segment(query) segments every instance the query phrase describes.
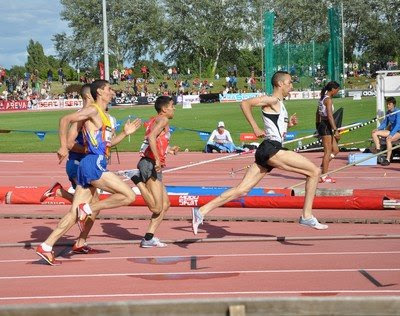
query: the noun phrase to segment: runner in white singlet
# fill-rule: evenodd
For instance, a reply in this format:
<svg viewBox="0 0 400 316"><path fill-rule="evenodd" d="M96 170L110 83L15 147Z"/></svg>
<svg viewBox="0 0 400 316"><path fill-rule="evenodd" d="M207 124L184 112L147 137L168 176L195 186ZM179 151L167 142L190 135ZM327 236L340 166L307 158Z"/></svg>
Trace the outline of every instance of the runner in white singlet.
<svg viewBox="0 0 400 316"><path fill-rule="evenodd" d="M292 88L292 80L290 75L286 72L278 71L273 76L271 80L274 88L272 96L263 96L245 100L241 104L241 108L247 120L253 129L256 136L265 138L257 149L255 156L255 163L252 164L246 173L240 184L226 191L202 207L192 209L192 226L194 234L197 234L199 225L202 224L204 216L214 209L230 201L245 195L272 169L276 168L301 174L306 175L305 198L302 214L299 221L299 224L317 229L325 229L329 226L320 223L312 214L312 206L318 181L320 174L320 169L309 160L296 152L285 150L282 145L286 132L287 128L297 124L297 118L295 114L288 118L287 112L282 101L284 97L288 95ZM264 123L264 129L259 128L252 114L252 107L261 106Z"/></svg>

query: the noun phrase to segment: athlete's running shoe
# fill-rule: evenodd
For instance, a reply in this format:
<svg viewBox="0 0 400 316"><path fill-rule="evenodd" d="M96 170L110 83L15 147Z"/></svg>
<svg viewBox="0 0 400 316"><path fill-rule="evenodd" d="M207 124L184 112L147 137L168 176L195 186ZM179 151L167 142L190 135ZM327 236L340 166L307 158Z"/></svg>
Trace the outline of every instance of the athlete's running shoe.
<svg viewBox="0 0 400 316"><path fill-rule="evenodd" d="M54 251L47 252L43 250L42 246L40 244L36 249L36 253L50 265L61 265L62 262L55 259Z"/></svg>
<svg viewBox="0 0 400 316"><path fill-rule="evenodd" d="M193 209L192 207L192 225L193 233L196 235L198 232L198 228L200 224L203 224L203 216L200 211L198 207L194 207Z"/></svg>
<svg viewBox="0 0 400 316"><path fill-rule="evenodd" d="M141 240L140 247L145 248L150 248L155 247L162 248L167 247L167 244L160 241L157 237L154 237L150 240L145 240L144 238Z"/></svg>
<svg viewBox="0 0 400 316"><path fill-rule="evenodd" d="M50 188L44 192L40 199L40 202L42 202L49 197L55 197L56 195L57 190L62 188L62 185L60 183L56 182Z"/></svg>
<svg viewBox="0 0 400 316"><path fill-rule="evenodd" d="M317 219L313 216L310 218L305 219L301 216L299 220L299 224L305 226L313 228L319 230L324 230L328 228L328 225L323 224L319 223Z"/></svg>
<svg viewBox="0 0 400 316"><path fill-rule="evenodd" d="M390 161L386 159L384 159L381 161L381 165L383 166L387 166L390 165Z"/></svg>
<svg viewBox="0 0 400 316"><path fill-rule="evenodd" d="M77 208L77 216L78 218L77 223L79 228L81 232L83 232L85 228L85 225L86 221L88 218L92 213L89 204L85 203L81 203Z"/></svg>
<svg viewBox="0 0 400 316"><path fill-rule="evenodd" d="M336 180L335 179L328 176L324 177L320 177L319 182L320 183L336 183Z"/></svg>
<svg viewBox="0 0 400 316"><path fill-rule="evenodd" d="M75 243L72 248L72 252L75 254L95 254L99 253L99 250L94 249L89 246L86 244L85 244L81 247L77 247Z"/></svg>

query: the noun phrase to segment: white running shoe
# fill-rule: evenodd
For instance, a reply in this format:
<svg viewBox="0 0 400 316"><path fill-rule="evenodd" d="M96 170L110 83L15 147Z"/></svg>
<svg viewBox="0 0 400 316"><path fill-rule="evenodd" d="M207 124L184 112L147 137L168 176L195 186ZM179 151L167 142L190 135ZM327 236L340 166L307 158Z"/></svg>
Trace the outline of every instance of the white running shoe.
<svg viewBox="0 0 400 316"><path fill-rule="evenodd" d="M196 236L198 232L198 228L200 224L203 224L203 216L200 212L199 208L198 207L194 207L193 209L192 207L192 226L193 232Z"/></svg>
<svg viewBox="0 0 400 316"><path fill-rule="evenodd" d="M328 225L323 224L319 223L317 219L313 216L311 218L305 219L301 216L299 220L299 224L305 226L320 230L324 230L328 228Z"/></svg>
<svg viewBox="0 0 400 316"><path fill-rule="evenodd" d="M160 241L157 237L154 237L150 240L145 240L144 238L141 240L140 247L145 248L150 248L155 247L162 248L167 247L167 244Z"/></svg>

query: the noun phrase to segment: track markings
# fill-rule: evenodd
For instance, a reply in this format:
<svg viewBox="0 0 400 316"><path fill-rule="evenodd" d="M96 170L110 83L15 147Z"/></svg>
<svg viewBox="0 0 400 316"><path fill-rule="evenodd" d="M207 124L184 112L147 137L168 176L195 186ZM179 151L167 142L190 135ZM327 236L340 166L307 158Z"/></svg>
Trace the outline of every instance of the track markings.
<svg viewBox="0 0 400 316"><path fill-rule="evenodd" d="M158 259L173 258L190 258L192 262L192 258L196 258L196 262L199 258L218 257L258 257L267 256L265 257L274 256L295 256L319 256L323 255L327 256L350 255L369 255L400 254L400 251L357 251L355 252L313 252L305 253L307 252L284 253L254 253L220 254L200 254L187 256L183 255L154 256L123 256L97 257L79 256L79 260L85 261L98 260L96 261L107 260L147 259L150 258ZM37 259L9 259L5 260L0 260L0 263L34 262L39 260Z"/></svg>
<svg viewBox="0 0 400 316"><path fill-rule="evenodd" d="M0 160L0 163L22 163L25 161L15 160Z"/></svg>
<svg viewBox="0 0 400 316"><path fill-rule="evenodd" d="M75 278L86 278L123 277L130 276L134 277L157 276L176 276L199 275L217 275L219 276L237 274L291 274L302 273L300 274L309 273L349 273L358 272L361 270L354 268L348 269L297 269L289 270L291 269L279 270L253 270L209 271L185 272L151 272L147 273L145 272L137 273L133 272L119 273L103 273L81 274L50 275L36 275L14 276L4 276L0 277L0 280L15 280L38 279L52 279ZM378 272L399 272L400 268L368 268L369 271Z"/></svg>
<svg viewBox="0 0 400 316"><path fill-rule="evenodd" d="M322 290L316 291L305 290L285 291L235 291L213 292L177 292L173 293L169 292L151 293L131 293L109 294L98 294L76 295L43 296L0 297L0 301L15 300L43 300L66 299L70 299L74 298L78 299L87 298L85 299L94 298L108 298L131 297L154 297L193 296L197 298L200 295L211 296L224 295L222 296L231 295L300 295L315 294L319 296L323 294L347 294L345 295L354 294L387 294L385 295L394 294L399 295L400 290L347 290L340 289L336 290L330 290L326 291Z"/></svg>

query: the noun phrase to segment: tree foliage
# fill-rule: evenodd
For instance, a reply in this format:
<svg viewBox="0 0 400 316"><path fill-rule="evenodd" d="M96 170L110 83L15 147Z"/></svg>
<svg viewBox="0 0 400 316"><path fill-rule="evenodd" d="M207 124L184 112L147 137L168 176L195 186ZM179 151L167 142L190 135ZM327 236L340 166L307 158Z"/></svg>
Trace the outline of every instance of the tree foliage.
<svg viewBox="0 0 400 316"><path fill-rule="evenodd" d="M118 66L121 67L124 61L134 61L147 54L154 54L158 48L159 37L163 34L159 31L159 26L162 17L156 0L149 0L145 1L135 0L107 0L107 16L109 53L114 56ZM75 63L78 57L82 66L93 66L102 58L104 45L103 40L103 28L102 1L96 0L60 0L63 6L63 10L61 14L62 19L68 21L73 33L69 36L64 33L54 35L53 39L60 58Z"/></svg>
<svg viewBox="0 0 400 316"><path fill-rule="evenodd" d="M345 59L348 63L361 55L371 60L389 61L400 57L400 48L397 44L400 40L400 2L391 0L290 0L290 6L287 0L148 0L107 0L108 38L111 56L110 60L120 67L127 62L134 64L141 60L148 59L154 60L161 52L167 63L177 65L182 71L188 68L193 72L201 67L211 75L233 64L237 65L240 73L246 74L251 64L257 70L261 69L261 60L263 13L267 10L275 11L275 42L297 44L325 42L330 39L327 12L330 5L344 6ZM68 22L73 34L69 35L64 33L53 35L55 46L61 60L75 63L79 57L81 67L94 67L103 56L102 0L61 0L63 7L62 18Z"/></svg>
<svg viewBox="0 0 400 316"><path fill-rule="evenodd" d="M211 65L211 72L214 73L222 56L232 49L245 48L254 43L254 39L257 35L257 23L254 19L256 14L253 10L252 1L236 0L225 1L221 0L165 0L165 7L167 28L165 32L166 59L170 61L175 61L181 58L198 61L200 57L205 68Z"/></svg>
<svg viewBox="0 0 400 316"><path fill-rule="evenodd" d="M48 60L45 54L44 53L43 46L38 42L36 42L31 39L29 42L27 49L28 56L26 65L25 66L28 71L32 73L36 70L37 70L40 76L41 77L45 76L49 68L49 65Z"/></svg>

